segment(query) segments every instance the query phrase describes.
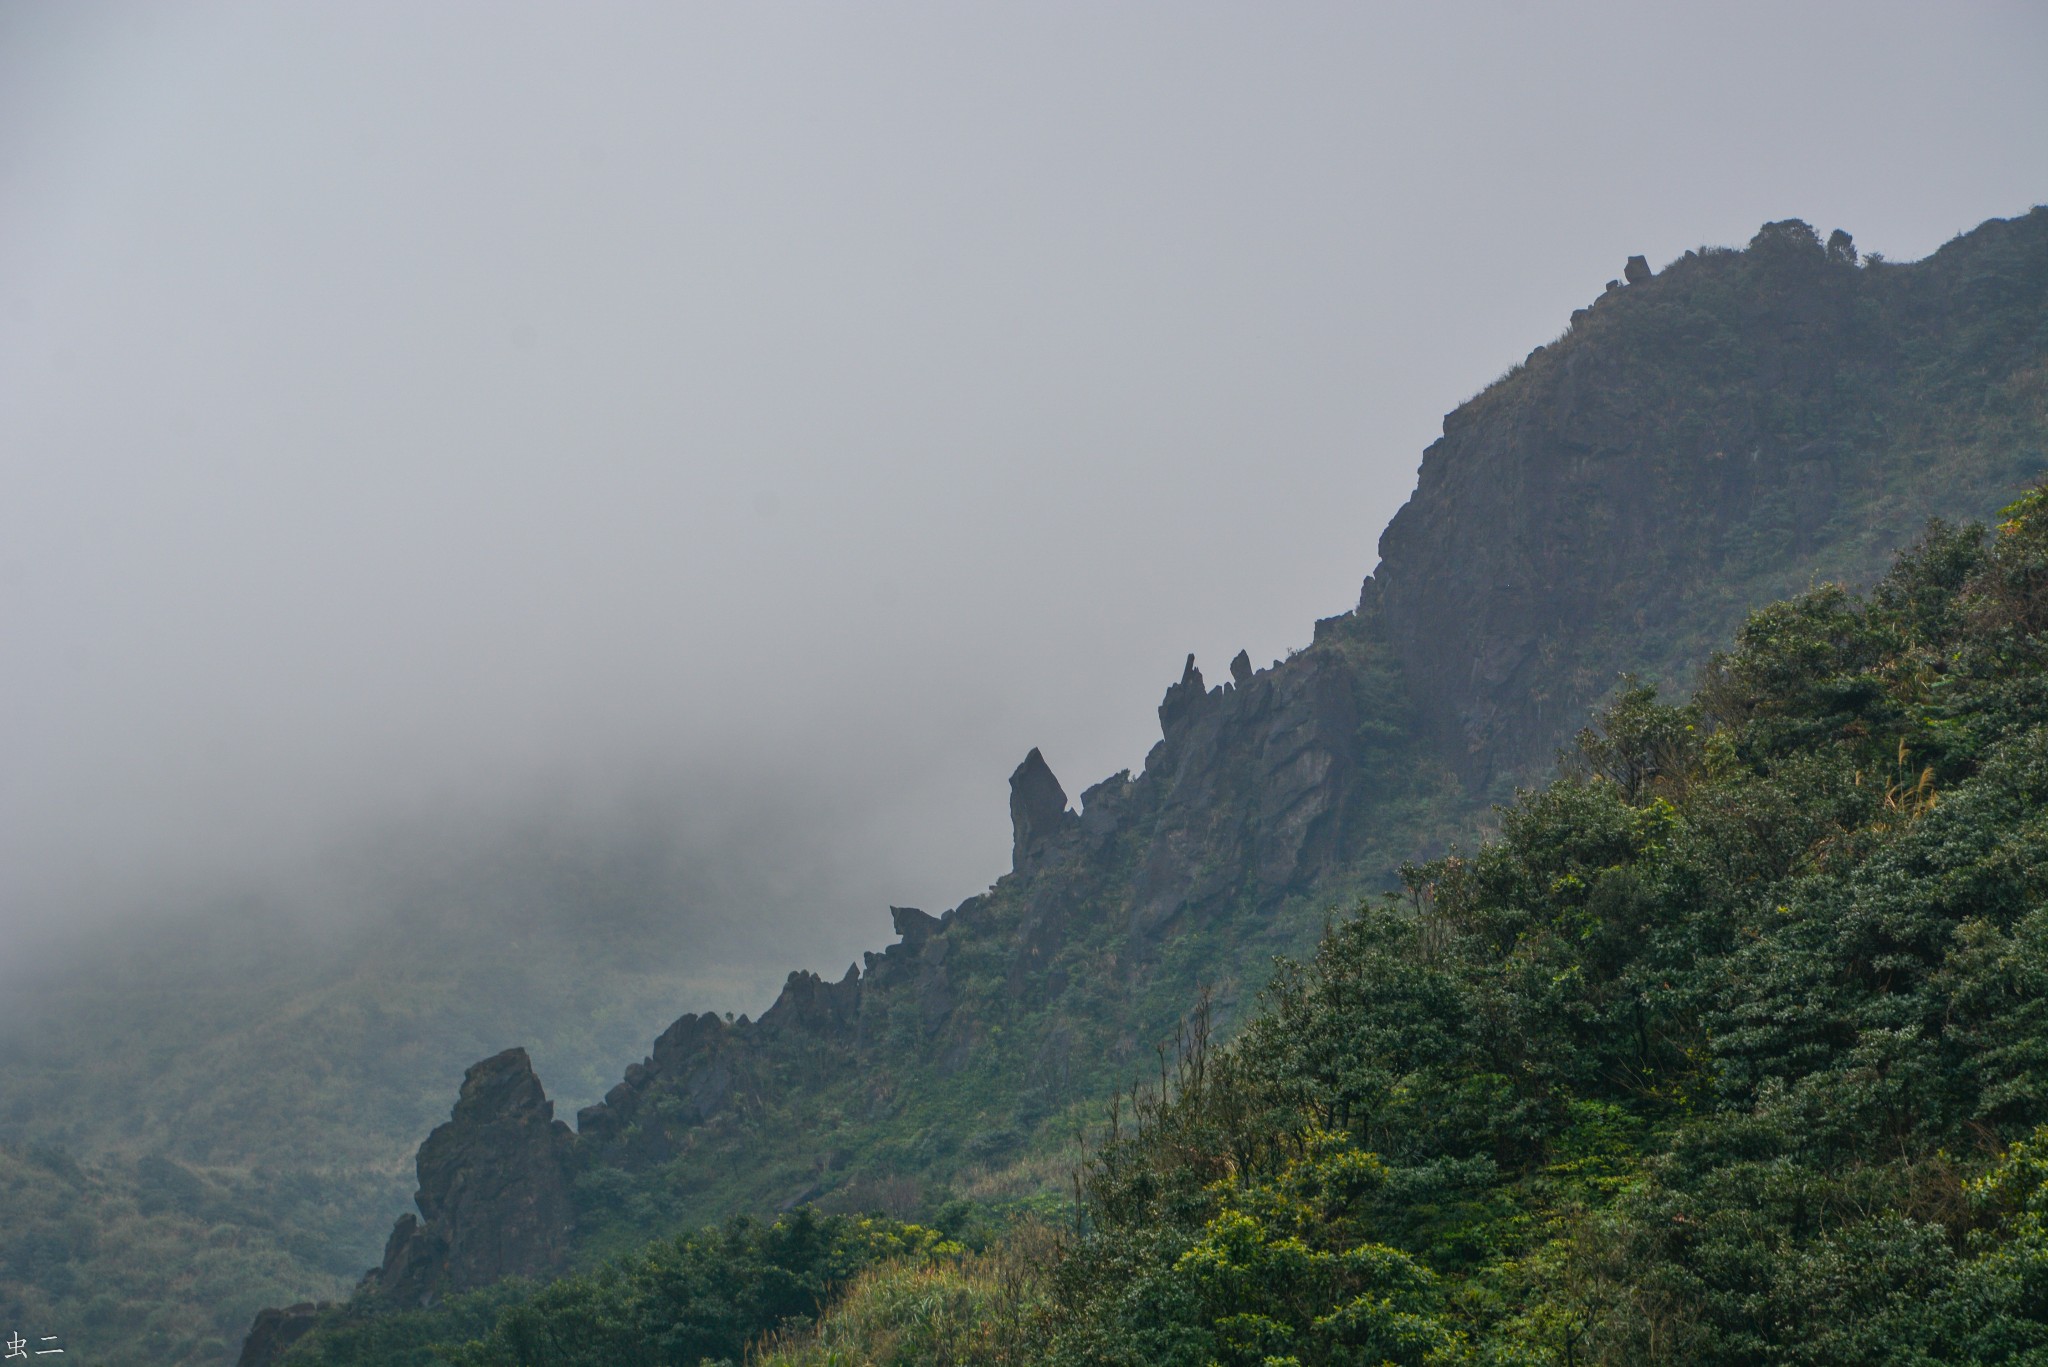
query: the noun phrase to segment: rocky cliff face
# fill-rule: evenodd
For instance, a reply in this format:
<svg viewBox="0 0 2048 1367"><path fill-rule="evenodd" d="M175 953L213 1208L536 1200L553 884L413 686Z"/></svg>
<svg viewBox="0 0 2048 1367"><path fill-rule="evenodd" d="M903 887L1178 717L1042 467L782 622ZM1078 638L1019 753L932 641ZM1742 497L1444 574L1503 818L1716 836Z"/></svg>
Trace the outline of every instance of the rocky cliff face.
<svg viewBox="0 0 2048 1367"><path fill-rule="evenodd" d="M1557 340L1445 420L1443 437L1425 452L1416 492L1380 538L1381 564L1363 599L1383 612L1412 696L1440 750L1476 785L1539 763L1625 668L1681 682L1743 607L1801 589L1814 579L1868 580L1928 515L1982 516L2042 466L2040 320L2048 309L2048 212L2021 219L1988 224L1915 266L1859 265L1849 236L1838 231L1826 246L1803 222L1767 224L1745 252L1689 253L1654 276L1641 258Z"/></svg>
<svg viewBox="0 0 2048 1367"><path fill-rule="evenodd" d="M1070 831L1074 818L1068 807L1067 794L1035 746L1010 777L1010 811L1013 830L1013 872L1026 873L1037 867Z"/></svg>
<svg viewBox="0 0 2048 1367"><path fill-rule="evenodd" d="M853 1079L862 1109L880 1116L902 1109L906 1090L995 1061L991 1037L1033 1017L1030 1052L1008 1052L1018 1092L1042 1111L1069 1093L1076 1050L1090 1037L1103 1047L1093 1058L1130 1055L1135 1013L1072 1010L1076 987L1100 988L1104 955L1126 962L1125 988L1145 980L1175 930L1216 924L1236 914L1269 921L1277 904L1340 869L1374 800L1363 779L1383 758L1359 726L1363 707L1400 705L1399 691L1383 678L1377 694L1361 688L1355 654L1374 649L1354 620L1334 622L1316 648L1256 674L1241 655L1232 682L1209 689L1192 659L1161 705L1162 736L1139 779L1124 772L1088 789L1078 815L1036 749L1010 777L1015 868L990 891L937 918L910 907L890 909L898 940L835 983L793 972L776 1004L756 1022L685 1015L600 1103L578 1113L579 1163L639 1171L704 1153L793 1091L826 1090ZM780 1204L817 1195L834 1165L828 1151L766 1192Z"/></svg>
<svg viewBox="0 0 2048 1367"><path fill-rule="evenodd" d="M1215 984L1225 1014L1279 951L1304 948L1331 907L1389 881L1398 862L1472 834L1502 782L1539 771L1623 667L1673 674L1756 603L1803 586L1816 570L1862 578L1933 513L1986 515L2048 459L2048 212L1986 226L1915 266L1858 266L1845 236L1825 246L1801 224L1768 225L1748 251L1693 253L1657 274L1639 260L1557 341L1449 417L1354 612L1319 622L1308 647L1262 671L1241 652L1213 687L1190 656L1159 706L1161 736L1136 777L1124 771L1084 790L1078 813L1036 749L1011 776L1012 870L944 916L892 908L896 942L834 982L797 972L759 1021L683 1015L568 1136L516 1050L473 1068L453 1117L421 1149L420 1217L403 1219L366 1293L400 1303L559 1266L574 1227L679 1224L800 1202L914 1209L968 1177L988 1187L1017 1154L1072 1133L1072 1106L1127 1080L1144 1045L1170 1030L1199 982Z"/></svg>
<svg viewBox="0 0 2048 1367"><path fill-rule="evenodd" d="M267 1367L281 1360L286 1352L317 1325L320 1313L329 1308L327 1304L306 1302L280 1309L271 1307L260 1311L246 1337L236 1367Z"/></svg>
<svg viewBox="0 0 2048 1367"><path fill-rule="evenodd" d="M403 1215L392 1232L381 1265L365 1276L363 1294L405 1307L427 1305L444 1295L484 1286L508 1276L545 1277L559 1272L565 1263L575 1223L569 1181L572 1134L558 1121L524 1050L515 1047L470 1067L449 1121L433 1131L418 1152L418 1215Z"/></svg>

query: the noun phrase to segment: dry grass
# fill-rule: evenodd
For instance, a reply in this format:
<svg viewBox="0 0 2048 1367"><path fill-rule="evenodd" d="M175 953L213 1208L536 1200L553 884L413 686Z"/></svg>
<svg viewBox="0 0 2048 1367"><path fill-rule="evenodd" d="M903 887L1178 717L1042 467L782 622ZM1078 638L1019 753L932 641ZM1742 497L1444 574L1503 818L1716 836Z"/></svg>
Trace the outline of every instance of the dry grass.
<svg viewBox="0 0 2048 1367"><path fill-rule="evenodd" d="M985 1253L958 1258L893 1262L863 1273L811 1329L771 1336L749 1354L750 1367L998 1367L1033 1361L1045 1301L1039 1270L1048 1264L1057 1236L1040 1225L1027 1225L1012 1232Z"/></svg>

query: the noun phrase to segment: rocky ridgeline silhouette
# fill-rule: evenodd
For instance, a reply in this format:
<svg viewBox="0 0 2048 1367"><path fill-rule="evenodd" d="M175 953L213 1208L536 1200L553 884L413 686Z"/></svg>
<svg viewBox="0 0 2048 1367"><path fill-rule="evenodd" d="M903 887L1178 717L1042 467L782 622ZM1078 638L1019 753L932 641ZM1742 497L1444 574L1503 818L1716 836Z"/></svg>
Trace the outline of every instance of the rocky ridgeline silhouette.
<svg viewBox="0 0 2048 1367"><path fill-rule="evenodd" d="M1983 517L2048 465L2041 390L2048 298L2048 210L1985 225L1914 265L1860 263L1846 233L1823 241L1797 221L1766 225L1746 251L1694 251L1655 274L1640 256L1562 336L1447 417L1353 611L1317 622L1309 646L1261 671L1241 652L1213 688L1190 657L1158 707L1161 735L1137 777L1125 770L1083 791L1078 812L1037 749L1011 775L1012 871L943 916L894 907L895 942L834 982L796 971L760 1020L684 1014L570 1132L553 1114L521 1050L473 1067L450 1120L421 1147L419 1214L402 1217L357 1307L420 1305L512 1275L543 1278L561 1269L579 1234L578 1176L656 1183L681 1219L815 1203L849 1208L911 1204L1050 1138L1063 1108L1119 1085L1186 1006L1191 973L1219 984L1223 1017L1275 948L1300 948L1328 910L1455 829L1470 830L1510 782L1534 778L1625 668L1678 680L1754 606L1826 577L1864 581L1933 514ZM259 1317L243 1359L267 1364L318 1311L297 1306ZM952 1134L970 1089L979 1130Z"/></svg>

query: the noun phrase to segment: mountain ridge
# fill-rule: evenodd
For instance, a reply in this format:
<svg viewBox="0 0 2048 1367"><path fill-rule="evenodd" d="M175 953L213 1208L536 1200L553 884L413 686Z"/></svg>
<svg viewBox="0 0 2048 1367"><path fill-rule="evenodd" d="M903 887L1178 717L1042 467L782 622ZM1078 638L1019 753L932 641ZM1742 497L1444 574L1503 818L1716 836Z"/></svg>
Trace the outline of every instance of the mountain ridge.
<svg viewBox="0 0 2048 1367"><path fill-rule="evenodd" d="M510 1276L548 1276L658 1231L742 1209L929 1209L950 1192L1002 1199L1044 1188L1043 1157L1070 1135L1080 1109L1121 1084L1207 981L1224 1025L1261 984L1261 964L1311 945L1327 908L1392 882L1397 866L1476 834L1492 801L1531 776L1626 669L1676 683L1748 609L1820 578L1866 583L1929 516L1985 516L2048 463L2048 210L1983 225L1914 264L1860 263L1845 233L1826 242L1796 219L1766 225L1746 250L1704 249L1655 272L1635 263L1558 339L1448 416L1351 612L1317 621L1310 645L1262 671L1241 653L1214 687L1191 656L1159 705L1160 736L1136 778L1125 770L1083 790L1078 811L1035 749L1012 776L1013 868L943 916L893 908L897 939L836 982L797 971L759 1021L684 1014L564 1140L555 1123L526 1127L511 1148L472 1141L505 1117L462 1108L428 1143L491 1165L554 1164L569 1196L557 1229L479 1204L458 1231L435 1225L447 1203L422 1154L422 1219L407 1215L359 1295L366 1304L421 1305ZM512 1090L539 1096L529 1065Z"/></svg>

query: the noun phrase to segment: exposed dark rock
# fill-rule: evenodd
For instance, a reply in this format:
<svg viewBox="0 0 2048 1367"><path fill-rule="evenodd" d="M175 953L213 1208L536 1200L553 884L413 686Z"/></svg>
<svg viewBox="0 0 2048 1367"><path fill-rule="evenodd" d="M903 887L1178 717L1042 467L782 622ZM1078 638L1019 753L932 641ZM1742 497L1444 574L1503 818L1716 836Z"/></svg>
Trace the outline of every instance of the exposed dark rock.
<svg viewBox="0 0 2048 1367"><path fill-rule="evenodd" d="M1082 795L1081 825L1084 833L1100 842L1112 836L1122 827L1126 803L1133 785L1130 771L1125 769L1085 790Z"/></svg>
<svg viewBox="0 0 2048 1367"><path fill-rule="evenodd" d="M524 1050L515 1047L470 1067L449 1121L431 1133L417 1154L419 1219L408 1213L396 1223L381 1266L366 1277L366 1291L399 1305L418 1306L510 1276L546 1277L562 1270L574 1225L567 1162L573 1137L554 1114Z"/></svg>
<svg viewBox="0 0 2048 1367"><path fill-rule="evenodd" d="M701 1014L686 1014L670 1025L654 1042L649 1060L652 1066L665 1072L675 1072L687 1061L700 1055L737 1027L708 1012Z"/></svg>
<svg viewBox="0 0 2048 1367"><path fill-rule="evenodd" d="M827 984L819 975L805 971L791 971L780 996L758 1023L764 1031L793 1030L821 1039L852 1041L857 1031L861 986L858 971L850 965L846 974L839 982ZM937 927L937 920L912 909L891 909L907 912Z"/></svg>
<svg viewBox="0 0 2048 1367"><path fill-rule="evenodd" d="M1196 666L1194 654L1188 654L1181 680L1168 688L1157 710L1164 738L1170 743L1191 719L1200 714L1208 697L1201 672Z"/></svg>
<svg viewBox="0 0 2048 1367"><path fill-rule="evenodd" d="M836 983L804 970L791 971L778 998L757 1022L726 1020L712 1013L683 1015L657 1038L648 1059L627 1068L622 1082L577 1115L580 1162L640 1169L667 1161L685 1149L691 1129L731 1116L749 1098L760 1096L766 1078L802 1059L811 1070L836 1071L863 1046L863 1002L870 990L894 983L913 983L944 961L943 921L913 908L891 908L903 939L880 954L868 952L866 975L852 965Z"/></svg>
<svg viewBox="0 0 2048 1367"><path fill-rule="evenodd" d="M1240 669L1230 691L1205 691L1191 661L1160 710L1165 737L1149 758L1142 799L1150 810L1126 902L1130 932L1148 942L1188 915L1205 916L1246 895L1265 905L1311 882L1341 857L1342 832L1366 795L1359 788L1355 667L1346 651L1363 643L1361 618L1349 613L1317 623L1317 644L1263 675Z"/></svg>
<svg viewBox="0 0 2048 1367"><path fill-rule="evenodd" d="M1068 809L1066 793L1044 760L1040 751L1034 747L1010 777L1010 812L1013 831L1013 872L1026 873L1034 868L1062 835L1079 823Z"/></svg>
<svg viewBox="0 0 2048 1367"><path fill-rule="evenodd" d="M321 1310L327 1309L327 1303L300 1303L282 1309L268 1308L259 1312L246 1338L236 1367L274 1367L289 1349L313 1327Z"/></svg>
<svg viewBox="0 0 2048 1367"><path fill-rule="evenodd" d="M958 1001L951 973L941 959L925 963L915 985L915 998L925 1035L932 1036L941 1032L955 1013Z"/></svg>
<svg viewBox="0 0 2048 1367"><path fill-rule="evenodd" d="M1672 679L1700 638L1720 640L1746 607L1805 586L1817 566L1806 546L1869 547L1873 561L1909 537L1925 513L1995 509L2020 473L2013 463L1922 476L1925 446L1881 445L1885 381L1910 359L1981 389L1983 375L2039 374L2039 317L2048 315L2048 210L1986 228L1922 266L1853 271L1796 220L1767 226L1749 252L1688 252L1645 290L1617 288L1525 366L1449 415L1352 611L1316 622L1312 643L1262 672L1240 651L1228 687L1207 688L1192 655L1158 707L1161 736L1136 779L1126 771L1085 790L1080 816L1036 749L1012 775L1013 875L940 918L892 907L897 940L836 983L795 972L759 1024L686 1014L598 1105L582 1111L572 1161L688 1180L689 1158L720 1164L720 1195L766 1211L793 1199L910 1211L941 1159L974 1132L991 1155L1129 1062L1173 1023L1145 1014L1154 971L1192 944L1223 957L1250 1001L1252 950L1273 948L1419 851L1385 834L1392 790L1451 807L1545 773L1558 743L1625 666ZM455 1181L450 1147L481 1157L492 1123L505 1127L508 1182L555 1191L543 1097L512 1077L487 1096L466 1099L421 1152L421 1219L402 1220L373 1282L418 1298L454 1281L485 1215L532 1229L531 1211L505 1189ZM875 1124L955 1111L944 1078L983 1065L1014 1070L1014 1089L976 1082L991 1112L960 1133L932 1121L916 1146L873 1144ZM2018 297L2041 301L2010 336L1970 323L1971 308ZM790 1161L830 1143L854 1155L842 1165ZM1850 578L1862 565L1843 552L1832 564ZM813 1100L820 1132L799 1132Z"/></svg>
<svg viewBox="0 0 2048 1367"><path fill-rule="evenodd" d="M1424 455L1415 493L1382 535L1376 592L1411 695L1441 751L1475 790L1489 790L1546 762L1625 668L1683 687L1707 642L1734 628L1744 607L1805 588L1815 577L1857 580L1877 573L1889 548L1909 541L1927 515L1975 516L1999 496L1995 470L1975 471L1968 486L1938 473L1926 447L1897 440L1912 419L1885 411L1895 394L1924 392L1899 382L1915 356L1953 358L1955 347L2007 346L1967 321L1980 311L1948 281L1996 280L2009 313L2016 298L2038 296L2048 214L1988 225L1911 268L1877 273L1834 266L1811 227L1794 219L1765 225L1747 250L1683 257L1657 278L1658 289L1612 293L1534 366L1473 398ZM1848 489L1890 519L1886 527L1827 528ZM2016 341L2011 355L1983 356L1987 374L2024 363ZM1838 549L1818 562L1809 550L1827 540Z"/></svg>
<svg viewBox="0 0 2048 1367"><path fill-rule="evenodd" d="M578 1137L588 1149L587 1160L632 1166L662 1162L676 1154L683 1132L723 1113L737 1093L749 1087L756 1069L756 1036L765 1033L797 1038L816 1035L831 1037L854 1027L860 979L853 969L839 984L826 985L814 974L792 973L782 995L757 1027L744 1019L731 1023L713 1013L685 1014L658 1036L648 1059L627 1069L625 1080L608 1092L602 1102L578 1112ZM647 1100L658 1095L668 1103L654 1117L642 1116ZM767 1018L789 1003L772 1029Z"/></svg>
<svg viewBox="0 0 2048 1367"><path fill-rule="evenodd" d="M1641 255L1632 255L1626 261L1624 271L1624 279L1629 286L1643 283L1652 278L1652 272L1646 258Z"/></svg>
<svg viewBox="0 0 2048 1367"><path fill-rule="evenodd" d="M423 1228L417 1214L408 1211L399 1218L387 1240L380 1265L368 1274L371 1287L406 1306L426 1303L433 1298L434 1290L445 1278L448 1250L447 1241L439 1232Z"/></svg>
<svg viewBox="0 0 2048 1367"><path fill-rule="evenodd" d="M917 908L891 906L890 910L892 925L903 944L914 947L920 944L943 926L941 920ZM1062 812L1065 807L1065 792L1059 791L1058 798ZM1034 748L1033 755L1038 753Z"/></svg>

